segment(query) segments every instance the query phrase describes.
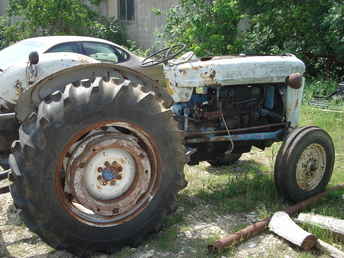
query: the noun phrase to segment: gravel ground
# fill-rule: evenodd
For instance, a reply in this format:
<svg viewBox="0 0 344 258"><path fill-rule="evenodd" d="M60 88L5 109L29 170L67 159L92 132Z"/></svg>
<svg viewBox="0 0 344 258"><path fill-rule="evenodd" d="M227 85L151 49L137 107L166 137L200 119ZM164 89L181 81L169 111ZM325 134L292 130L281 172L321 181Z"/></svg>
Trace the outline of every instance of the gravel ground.
<svg viewBox="0 0 344 258"><path fill-rule="evenodd" d="M292 257L328 257L319 253L306 253L288 244L283 240L271 234L267 233L261 234L241 244L229 251L218 255L212 256L207 253L206 248L209 243L231 232L238 230L238 225L245 225L258 222L258 215L253 212L246 214L235 214L219 215L211 203L200 200L193 196L191 196L189 201L195 203L192 209L181 204L177 210L175 216L184 216L184 220L182 224L178 223L166 228L158 234L153 235L137 248L125 248L118 253L110 255L100 254L92 254L89 256L93 258L124 257L138 258L161 257L217 257L221 258L228 257L281 257L285 258ZM3 194L0 199L0 257L32 257L43 258L48 257L55 258L60 257L67 258L76 256L64 251L57 251L48 246L36 235L29 231L21 221L17 210L14 208L10 194ZM247 154L246 158L252 159L252 154ZM263 156L262 152L255 156ZM208 173L205 171L198 171L202 173Z"/></svg>
<svg viewBox="0 0 344 258"><path fill-rule="evenodd" d="M187 228L177 226L177 239L174 245L174 250L166 251L161 251L161 248L157 248L154 243L164 234L164 231L152 237L141 246L137 248L125 248L119 253L111 255L97 254L90 255L95 258L120 257L142 258L157 257L209 257L206 251L206 244L210 235L224 236L239 224L253 223L258 220L255 213L218 216L209 213L213 208L209 205L200 205L186 216L186 220ZM0 214L0 257L15 257L22 258L26 257L45 258L55 258L59 257L70 258L77 257L65 251L56 251L44 243L39 237L28 230L22 223L18 215L12 204L12 200L10 194L6 194L1 197L0 204L1 209ZM282 257L286 258L291 257L297 257L302 254L298 249L290 246L286 242L271 234L265 233L245 242L237 247L229 253L223 254L216 257ZM177 215L184 213L183 206L177 209ZM318 254L314 253L318 257L325 257ZM202 247L197 245L197 241Z"/></svg>

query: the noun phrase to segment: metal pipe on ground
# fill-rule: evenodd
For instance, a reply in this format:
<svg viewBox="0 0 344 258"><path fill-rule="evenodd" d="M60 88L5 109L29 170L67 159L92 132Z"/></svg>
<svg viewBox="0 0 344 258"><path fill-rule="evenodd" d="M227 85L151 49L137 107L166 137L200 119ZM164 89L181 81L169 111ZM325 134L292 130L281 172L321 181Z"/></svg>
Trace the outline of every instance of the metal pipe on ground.
<svg viewBox="0 0 344 258"><path fill-rule="evenodd" d="M248 239L264 231L267 227L271 218L270 217L249 226L235 233L229 235L223 238L208 246L208 251L212 253L218 252L235 244ZM340 184L329 188L326 191L319 194L299 203L289 207L287 209L283 210L290 215L294 214L315 203L325 196L330 192L338 190L344 190L344 184Z"/></svg>

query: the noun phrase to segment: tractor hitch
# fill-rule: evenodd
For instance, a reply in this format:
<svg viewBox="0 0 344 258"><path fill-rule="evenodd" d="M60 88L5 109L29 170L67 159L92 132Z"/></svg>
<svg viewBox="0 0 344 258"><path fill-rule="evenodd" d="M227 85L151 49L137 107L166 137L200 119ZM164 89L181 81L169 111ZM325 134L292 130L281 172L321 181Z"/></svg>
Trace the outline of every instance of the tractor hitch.
<svg viewBox="0 0 344 258"><path fill-rule="evenodd" d="M8 179L10 180L11 170L12 169L8 169L8 170L1 171L0 174L0 181L2 181ZM0 187L0 194L2 194L10 192L9 185L4 186Z"/></svg>

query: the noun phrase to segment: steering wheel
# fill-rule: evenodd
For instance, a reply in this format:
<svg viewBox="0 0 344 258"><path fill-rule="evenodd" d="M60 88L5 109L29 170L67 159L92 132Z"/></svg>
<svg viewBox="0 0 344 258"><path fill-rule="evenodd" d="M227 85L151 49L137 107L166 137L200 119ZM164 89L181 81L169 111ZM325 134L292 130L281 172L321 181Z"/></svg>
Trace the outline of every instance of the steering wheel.
<svg viewBox="0 0 344 258"><path fill-rule="evenodd" d="M170 47L165 48L157 51L152 54L144 59L141 63L141 67L148 68L159 64L164 63L174 58L183 52L187 45L183 44L177 44Z"/></svg>

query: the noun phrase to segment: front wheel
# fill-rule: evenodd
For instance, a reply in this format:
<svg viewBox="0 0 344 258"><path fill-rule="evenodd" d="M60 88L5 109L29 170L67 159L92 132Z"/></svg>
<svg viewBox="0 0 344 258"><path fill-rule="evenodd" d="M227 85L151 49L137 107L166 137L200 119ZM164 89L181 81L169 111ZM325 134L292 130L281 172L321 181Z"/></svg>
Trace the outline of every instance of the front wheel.
<svg viewBox="0 0 344 258"><path fill-rule="evenodd" d="M176 133L176 125L170 113L162 104L163 100L158 98L156 93L127 80L118 85L118 78L108 80L97 78L88 82L91 86L80 86L68 85L63 93L58 92L42 102L39 106L37 114L33 114L20 127L20 141L15 142L10 160L11 166L16 176L11 190L15 205L21 209L24 222L45 241L57 249L65 249L78 254L84 250L111 252L125 245L137 245L149 233L160 229L162 217L174 210L177 191L185 185L183 174L184 152L180 137Z"/></svg>
<svg viewBox="0 0 344 258"><path fill-rule="evenodd" d="M295 202L302 201L324 191L331 177L334 165L335 155L334 145L330 136L325 131L320 128L312 126L295 129L287 138L281 147L277 156L275 166L275 182L278 190L285 198Z"/></svg>

